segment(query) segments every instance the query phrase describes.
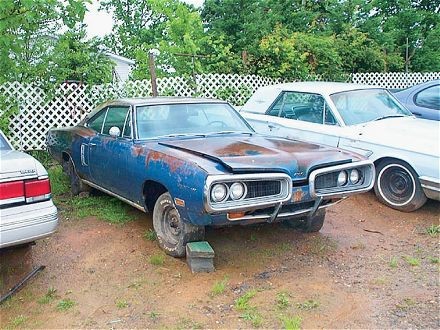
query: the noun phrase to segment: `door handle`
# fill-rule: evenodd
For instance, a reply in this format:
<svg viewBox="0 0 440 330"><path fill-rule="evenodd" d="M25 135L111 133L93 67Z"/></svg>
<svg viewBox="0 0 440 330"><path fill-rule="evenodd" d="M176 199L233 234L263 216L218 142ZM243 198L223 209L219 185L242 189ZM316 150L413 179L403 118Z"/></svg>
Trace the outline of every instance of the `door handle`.
<svg viewBox="0 0 440 330"><path fill-rule="evenodd" d="M414 115L418 117L421 117L422 115L422 114L417 112L413 112Z"/></svg>
<svg viewBox="0 0 440 330"><path fill-rule="evenodd" d="M91 147L94 147L98 144L94 143L89 143L90 148Z"/></svg>
<svg viewBox="0 0 440 330"><path fill-rule="evenodd" d="M277 126L270 124L268 124L268 128L272 131L272 130L277 128Z"/></svg>

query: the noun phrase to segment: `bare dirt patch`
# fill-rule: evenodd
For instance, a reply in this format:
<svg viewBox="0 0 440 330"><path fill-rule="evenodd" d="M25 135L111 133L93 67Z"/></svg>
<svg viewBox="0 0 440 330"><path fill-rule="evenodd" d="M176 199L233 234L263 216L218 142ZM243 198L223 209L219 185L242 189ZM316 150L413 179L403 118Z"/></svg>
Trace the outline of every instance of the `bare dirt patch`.
<svg viewBox="0 0 440 330"><path fill-rule="evenodd" d="M95 217L80 219L61 217L61 224L57 234L29 248L1 251L1 289L3 293L29 270L43 264L47 268L27 284L25 288L0 307L2 328L246 328L254 327L284 328L295 316L303 328L439 328L439 235L427 235L426 227L439 224L439 202L430 202L417 212L407 214L392 210L378 203L372 194L365 194L342 202L328 211L326 222L321 232L316 234L304 234L287 228L280 224L212 229L207 230L207 239L215 249L215 274L191 274L184 260L175 259L164 255L155 242L144 238L145 231L152 228L151 217L134 210L130 211L137 220L121 226L104 222Z"/></svg>

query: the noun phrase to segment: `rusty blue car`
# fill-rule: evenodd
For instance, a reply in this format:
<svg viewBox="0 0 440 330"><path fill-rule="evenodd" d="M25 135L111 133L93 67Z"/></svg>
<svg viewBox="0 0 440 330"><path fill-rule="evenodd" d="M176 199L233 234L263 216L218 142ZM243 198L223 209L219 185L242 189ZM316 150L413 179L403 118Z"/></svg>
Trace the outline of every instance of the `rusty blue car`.
<svg viewBox="0 0 440 330"><path fill-rule="evenodd" d="M100 105L75 127L54 128L49 131L47 137L47 148L50 153L63 167L70 177L72 193L76 194L91 188L97 189L115 197L145 212L151 212L160 247L168 254L177 257L185 256L185 247L188 242L203 240L206 226L238 225L282 221L288 225L308 231L319 231L324 223L326 208L352 194L364 192L372 188L375 174L373 163L360 155L321 145L257 134L241 116L226 102L213 99L172 97L119 99Z"/></svg>

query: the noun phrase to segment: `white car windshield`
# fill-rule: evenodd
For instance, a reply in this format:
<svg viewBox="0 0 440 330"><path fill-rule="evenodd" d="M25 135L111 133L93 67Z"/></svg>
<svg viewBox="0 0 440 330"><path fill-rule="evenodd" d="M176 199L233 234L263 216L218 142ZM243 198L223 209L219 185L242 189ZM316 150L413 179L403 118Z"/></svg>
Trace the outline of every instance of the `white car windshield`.
<svg viewBox="0 0 440 330"><path fill-rule="evenodd" d="M364 90L356 90L337 93L330 95L330 97L346 125L354 125L388 118L408 116L412 116L412 114L397 101L384 89L366 89Z"/></svg>
<svg viewBox="0 0 440 330"><path fill-rule="evenodd" d="M231 133L235 132L246 133L253 133L252 129L247 124L228 104L220 103L197 103L195 104L171 104L140 106L136 107L136 115L138 138L142 139L169 136L196 135L201 135L221 133Z"/></svg>

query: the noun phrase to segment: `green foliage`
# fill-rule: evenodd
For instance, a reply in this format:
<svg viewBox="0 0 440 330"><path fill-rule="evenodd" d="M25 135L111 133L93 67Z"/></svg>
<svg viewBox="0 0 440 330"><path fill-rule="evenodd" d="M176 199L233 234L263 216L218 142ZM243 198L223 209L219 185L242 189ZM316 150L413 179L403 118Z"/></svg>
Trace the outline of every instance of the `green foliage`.
<svg viewBox="0 0 440 330"><path fill-rule="evenodd" d="M392 257L391 259L390 257L389 266L392 268L397 268L398 264L398 260L397 257Z"/></svg>
<svg viewBox="0 0 440 330"><path fill-rule="evenodd" d="M307 310L315 309L315 308L319 307L319 302L315 300L311 299L310 299L298 304L297 303L297 307L300 309Z"/></svg>
<svg viewBox="0 0 440 330"><path fill-rule="evenodd" d="M66 311L70 309L75 306L76 303L72 300L68 298L66 299L60 300L57 305L57 310L60 311Z"/></svg>
<svg viewBox="0 0 440 330"><path fill-rule="evenodd" d="M249 303L250 299L254 297L256 295L257 291L254 289L247 292L238 298L235 302L235 308L238 310L246 310L250 308Z"/></svg>
<svg viewBox="0 0 440 330"><path fill-rule="evenodd" d="M165 259L164 255L160 254L158 255L153 255L149 257L150 264L157 266L162 266L164 263Z"/></svg>
<svg viewBox="0 0 440 330"><path fill-rule="evenodd" d="M231 104L235 104L236 100L242 99L243 100L242 104L236 104L237 105L243 105L245 101L249 99L252 94L252 89L245 85L241 85L237 88L231 87L226 87L217 89L214 93L216 98L230 102Z"/></svg>
<svg viewBox="0 0 440 330"><path fill-rule="evenodd" d="M283 324L283 328L287 330L297 330L301 329L302 322L302 318L299 316L298 315L291 317L286 317L288 316L281 317L281 320Z"/></svg>
<svg viewBox="0 0 440 330"><path fill-rule="evenodd" d="M16 328L22 326L24 322L28 319L27 317L22 315L18 315L10 321L10 328Z"/></svg>
<svg viewBox="0 0 440 330"><path fill-rule="evenodd" d="M128 302L125 300L120 299L116 301L115 304L117 308L121 309L125 308L129 306Z"/></svg>
<svg viewBox="0 0 440 330"><path fill-rule="evenodd" d="M403 256L403 258L409 265L414 267L415 266L419 266L420 264L420 260L414 257L408 256Z"/></svg>
<svg viewBox="0 0 440 330"><path fill-rule="evenodd" d="M50 303L57 298L56 292L57 290L53 288L49 288L47 293L36 301L40 304L48 304Z"/></svg>
<svg viewBox="0 0 440 330"><path fill-rule="evenodd" d="M151 229L147 229L149 230L146 230L144 234L144 238L145 238L150 241L156 241L157 239L157 235L155 231Z"/></svg>
<svg viewBox="0 0 440 330"><path fill-rule="evenodd" d="M425 230L428 235L432 237L436 237L440 232L440 225L436 225L434 224L426 228L426 230Z"/></svg>
<svg viewBox="0 0 440 330"><path fill-rule="evenodd" d="M277 307L280 309L286 309L288 306L289 308L290 303L288 294L284 292L281 292L277 294L276 299Z"/></svg>
<svg viewBox="0 0 440 330"><path fill-rule="evenodd" d="M228 280L229 280L227 276L225 276L223 280L215 282L211 290L211 295L214 296L220 295L224 293L228 284Z"/></svg>

